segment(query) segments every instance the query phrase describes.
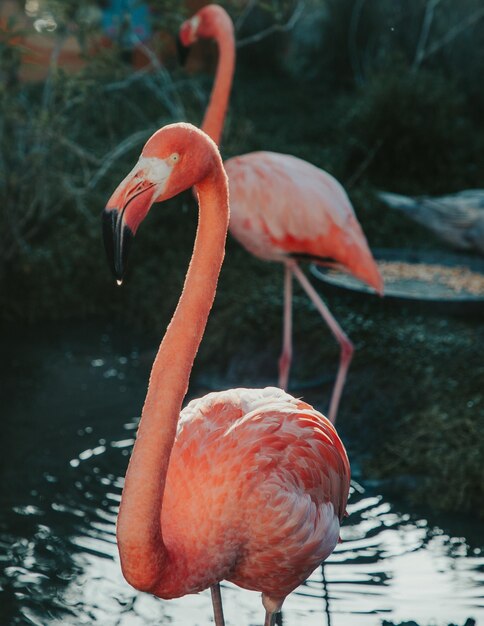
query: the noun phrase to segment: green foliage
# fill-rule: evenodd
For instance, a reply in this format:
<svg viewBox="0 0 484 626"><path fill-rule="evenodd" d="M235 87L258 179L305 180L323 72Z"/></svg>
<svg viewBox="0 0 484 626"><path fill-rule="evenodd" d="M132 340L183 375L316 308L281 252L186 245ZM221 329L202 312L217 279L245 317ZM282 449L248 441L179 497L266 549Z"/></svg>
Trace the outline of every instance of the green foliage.
<svg viewBox="0 0 484 626"><path fill-rule="evenodd" d="M351 135L353 144L348 152L348 169L355 167L369 154L375 152L364 175L376 186L402 190L408 194L419 193L438 194L479 186L484 164L482 149L483 135L477 132L463 93L453 82L445 78L441 73L424 71L413 73L396 63L392 69L376 76L366 85L355 105L346 131Z"/></svg>
<svg viewBox="0 0 484 626"><path fill-rule="evenodd" d="M5 298L3 317L28 319L55 318L103 311L105 303L95 299L103 290L99 266L102 262L99 215L107 199L119 180L119 173L130 169L146 139L160 126L185 115L177 86L162 67L151 74L133 73L125 68L111 51L99 56L79 74L70 76L60 70L52 71L45 84L11 86L3 89L0 105L0 160L2 171L0 183L0 280ZM184 88L190 94L191 87L185 84Z"/></svg>
<svg viewBox="0 0 484 626"><path fill-rule="evenodd" d="M481 461L484 450L484 443L481 437L484 414L482 394L474 394L468 401L466 406L446 406L446 411L439 405L405 415L396 425L400 434L386 443L384 451L372 461L372 466L377 467L378 475L406 475L410 474L420 477L416 489L410 494L414 502L425 501L430 489L435 495L439 508L471 512L480 517L484 517L484 509L482 505L484 494L484 479ZM470 411L475 405L476 411Z"/></svg>
<svg viewBox="0 0 484 626"><path fill-rule="evenodd" d="M484 374L479 346L484 339L483 331L478 319L447 319L443 316L418 316L411 310L376 311L376 302L370 316L366 314L364 322L353 320L345 327L358 342L354 368L364 359L365 371L351 381L347 393L347 411L352 415L347 427L359 438L359 445L366 450L365 473L386 481L395 476L409 476L415 480L399 493L415 502L429 503L433 508L452 510L484 517L482 457L484 446L482 431L484 424L484 397L482 393L482 381ZM364 407L358 400L366 397ZM364 390L372 387L371 395Z"/></svg>
<svg viewBox="0 0 484 626"><path fill-rule="evenodd" d="M310 19L304 22L308 34L296 38L299 53L303 58L299 64L311 79L318 75L335 85L347 85L354 83L361 87L371 75L387 68L392 59L401 58L405 66L414 69L437 69L467 85L465 91L482 92L475 82L484 61L484 50L475 43L482 40L484 29L484 10L479 0L467 0L457 3L450 0L377 0L312 0L308 6L307 13Z"/></svg>

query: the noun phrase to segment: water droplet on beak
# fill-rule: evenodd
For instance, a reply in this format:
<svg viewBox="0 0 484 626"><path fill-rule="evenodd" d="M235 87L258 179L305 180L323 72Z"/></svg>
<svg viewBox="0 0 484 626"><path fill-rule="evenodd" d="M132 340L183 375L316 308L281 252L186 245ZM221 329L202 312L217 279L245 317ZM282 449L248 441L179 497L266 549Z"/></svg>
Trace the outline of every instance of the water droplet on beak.
<svg viewBox="0 0 484 626"><path fill-rule="evenodd" d="M123 281L122 279L117 279L116 282L118 286L121 286Z"/></svg>

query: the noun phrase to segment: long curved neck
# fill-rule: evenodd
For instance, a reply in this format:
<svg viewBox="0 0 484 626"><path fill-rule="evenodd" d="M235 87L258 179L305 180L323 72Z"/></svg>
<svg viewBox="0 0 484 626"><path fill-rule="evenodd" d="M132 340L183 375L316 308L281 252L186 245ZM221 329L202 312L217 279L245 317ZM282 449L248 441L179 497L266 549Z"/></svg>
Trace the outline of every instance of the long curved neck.
<svg viewBox="0 0 484 626"><path fill-rule="evenodd" d="M221 166L197 187L199 199L199 223L192 257L178 305L161 344L153 365L149 385L136 440L126 476L117 527L118 544L123 572L129 583L140 590L152 591L161 586L163 578L171 575L176 555L169 555L163 541L161 525L161 508L170 454L174 443L181 405L187 390L191 368L204 332L207 320L215 295L217 282L223 260L229 213L226 175Z"/></svg>
<svg viewBox="0 0 484 626"><path fill-rule="evenodd" d="M215 79L208 107L201 127L219 146L223 129L234 72L235 60L235 43L232 23L229 17L227 21L218 26L215 37L218 47L219 57Z"/></svg>

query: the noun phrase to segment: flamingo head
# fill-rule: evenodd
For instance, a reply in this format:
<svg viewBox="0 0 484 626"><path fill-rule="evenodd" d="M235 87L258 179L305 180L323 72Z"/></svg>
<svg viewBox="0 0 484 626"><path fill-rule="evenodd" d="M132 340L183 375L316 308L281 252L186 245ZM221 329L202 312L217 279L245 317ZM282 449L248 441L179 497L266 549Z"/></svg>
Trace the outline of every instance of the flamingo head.
<svg viewBox="0 0 484 626"><path fill-rule="evenodd" d="M166 126L159 130L147 141L135 166L114 191L103 212L103 230L104 242L109 264L116 279L120 285L124 276L128 254L132 240L141 222L145 218L153 203L164 201L201 182L207 177L218 162L223 166L216 146L212 140L200 130L189 124L179 123Z"/></svg>
<svg viewBox="0 0 484 626"><path fill-rule="evenodd" d="M179 40L183 47L188 47L192 45L197 42L199 37L198 30L201 23L201 18L198 13L191 18L183 22L180 28L179 33Z"/></svg>
<svg viewBox="0 0 484 626"><path fill-rule="evenodd" d="M186 48L194 44L200 39L217 39L221 33L233 31L233 24L225 9L217 5L212 4L203 7L193 16L182 24L179 31L178 42L178 50L181 64L185 62L187 53Z"/></svg>

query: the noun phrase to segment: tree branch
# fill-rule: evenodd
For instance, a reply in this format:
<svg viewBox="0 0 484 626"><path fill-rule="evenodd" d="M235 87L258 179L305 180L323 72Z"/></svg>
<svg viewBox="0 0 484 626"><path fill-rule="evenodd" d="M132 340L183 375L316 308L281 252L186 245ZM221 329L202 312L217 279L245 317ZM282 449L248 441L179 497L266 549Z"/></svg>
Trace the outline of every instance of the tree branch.
<svg viewBox="0 0 484 626"><path fill-rule="evenodd" d="M374 145L352 175L350 177L345 184L345 189L349 189L353 187L356 182L362 175L373 161L376 155L383 145L385 140L381 137Z"/></svg>
<svg viewBox="0 0 484 626"><path fill-rule="evenodd" d="M155 75L161 78L162 84L160 89L154 89L155 92L174 118L185 117L185 112L183 104L179 97L178 93L172 80L170 74L160 62L156 54L140 39L136 36L136 41L137 45L149 59L151 67L156 70ZM167 97L167 84L172 92L175 96L174 99Z"/></svg>
<svg viewBox="0 0 484 626"><path fill-rule="evenodd" d="M235 29L237 33L241 28L245 22L248 16L253 9L257 5L257 0L250 0L246 5L243 11L236 21L235 24Z"/></svg>
<svg viewBox="0 0 484 626"><path fill-rule="evenodd" d="M56 140L62 145L63 145L81 159L87 161L92 164L99 167L102 163L101 159L100 159L68 138L53 132L49 132L51 139Z"/></svg>
<svg viewBox="0 0 484 626"><path fill-rule="evenodd" d="M420 66L425 55L425 49L434 15L435 9L441 0L429 0L426 5L426 9L418 42L412 67L412 72L415 72Z"/></svg>
<svg viewBox="0 0 484 626"><path fill-rule="evenodd" d="M241 39L237 41L237 47L241 47L258 42L277 32L287 32L292 30L304 12L305 6L305 2L301 0L297 5L288 21L284 24L274 24L267 28L255 34Z"/></svg>
<svg viewBox="0 0 484 626"><path fill-rule="evenodd" d="M93 189L102 177L103 177L116 161L132 148L138 145L154 132L155 128L153 127L148 129L144 129L136 132L129 136L121 142L103 158L103 163L91 179L86 189Z"/></svg>
<svg viewBox="0 0 484 626"><path fill-rule="evenodd" d="M365 0L356 0L351 16L348 35L348 46L351 65L355 76L355 81L358 86L362 86L364 84L365 80L358 53L357 36L358 25Z"/></svg>
<svg viewBox="0 0 484 626"><path fill-rule="evenodd" d="M484 17L484 7L482 7L473 13L449 30L446 35L429 47L422 57L422 62L440 50L451 42L466 30Z"/></svg>

